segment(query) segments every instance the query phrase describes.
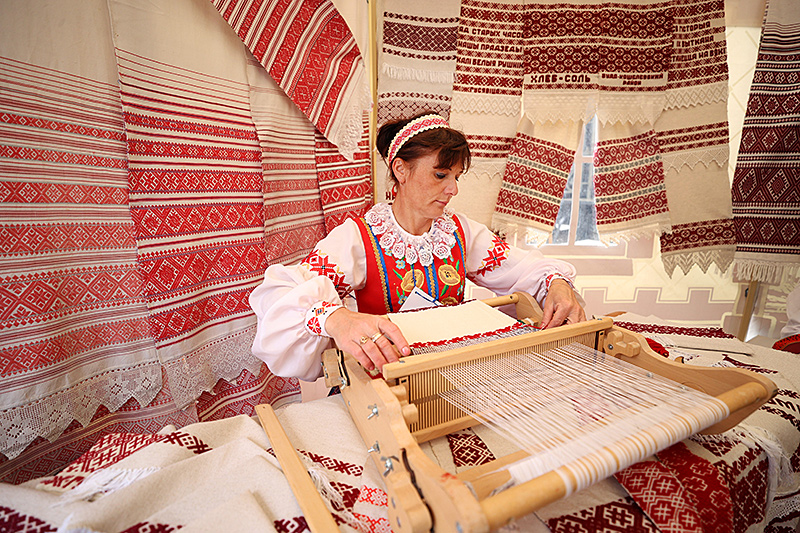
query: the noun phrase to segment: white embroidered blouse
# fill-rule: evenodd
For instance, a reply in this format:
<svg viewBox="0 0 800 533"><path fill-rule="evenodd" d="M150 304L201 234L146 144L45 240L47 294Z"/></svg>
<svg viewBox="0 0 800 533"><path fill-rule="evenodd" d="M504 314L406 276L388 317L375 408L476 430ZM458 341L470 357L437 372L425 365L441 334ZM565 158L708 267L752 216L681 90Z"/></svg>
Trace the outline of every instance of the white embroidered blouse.
<svg viewBox="0 0 800 533"><path fill-rule="evenodd" d="M252 352L266 363L275 375L313 381L321 375L321 353L332 344L324 326L326 317L341 306L357 311L356 301L350 293L363 287L366 280L366 253L358 227L353 220L347 220L317 244L313 252L297 266L272 265L266 270L264 281L250 295L250 304L259 320ZM516 291L528 291L542 306L551 280L561 277L572 283L575 275L575 267L563 261L546 258L538 250L526 251L507 245L485 226L462 215L448 212L434 221L431 230L420 236L409 234L396 222L389 204L377 204L365 216L384 251L412 263L430 264L435 256L441 258L448 256L456 241L453 232L456 226L453 217L458 217L465 235L465 266L469 280L498 294L509 294Z"/></svg>

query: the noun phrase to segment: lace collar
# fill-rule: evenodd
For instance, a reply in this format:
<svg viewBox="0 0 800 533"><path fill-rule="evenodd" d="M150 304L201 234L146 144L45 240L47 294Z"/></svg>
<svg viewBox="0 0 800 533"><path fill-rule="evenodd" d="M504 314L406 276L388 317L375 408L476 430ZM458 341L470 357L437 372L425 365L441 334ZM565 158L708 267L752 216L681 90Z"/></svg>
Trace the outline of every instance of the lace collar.
<svg viewBox="0 0 800 533"><path fill-rule="evenodd" d="M411 234L403 229L397 222L392 211L390 204L381 203L376 205L367 212L365 219L375 235L379 237L379 244L386 254L392 256L397 260L404 259L411 264L419 263L423 266L428 266L433 263L435 257L442 259L450 256L452 247L457 243L454 234L456 227L451 210L446 209L443 215L434 220L430 230L419 236Z"/></svg>

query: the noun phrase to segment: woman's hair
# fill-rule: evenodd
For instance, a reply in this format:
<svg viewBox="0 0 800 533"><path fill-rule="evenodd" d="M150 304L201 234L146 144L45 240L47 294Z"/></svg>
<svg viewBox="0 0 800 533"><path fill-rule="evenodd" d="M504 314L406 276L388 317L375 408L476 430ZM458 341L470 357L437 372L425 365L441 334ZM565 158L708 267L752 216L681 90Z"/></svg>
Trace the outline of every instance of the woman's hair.
<svg viewBox="0 0 800 533"><path fill-rule="evenodd" d="M405 142L395 156L412 165L419 158L438 151L438 156L436 168L451 168L458 163L462 164L464 173L468 170L471 160L470 150L466 138L462 132L449 128L436 128L424 131L415 135ZM396 120L385 123L378 130L376 141L376 146L382 157L386 160L391 142L399 131L413 120L421 116L432 114L431 112L424 112L409 118ZM391 161L385 161L389 167L389 174L392 179L396 179L391 168Z"/></svg>

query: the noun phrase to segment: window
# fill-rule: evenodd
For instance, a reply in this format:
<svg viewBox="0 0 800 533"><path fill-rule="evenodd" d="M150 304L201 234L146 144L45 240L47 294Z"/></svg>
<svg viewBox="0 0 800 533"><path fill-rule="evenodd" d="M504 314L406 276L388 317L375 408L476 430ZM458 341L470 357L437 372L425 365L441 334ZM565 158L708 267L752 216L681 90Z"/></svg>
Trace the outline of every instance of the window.
<svg viewBox="0 0 800 533"><path fill-rule="evenodd" d="M596 213L593 158L597 140L597 120L595 116L585 126L581 135L580 150L576 152L575 160L569 174L568 179L551 236L549 243L562 245L597 246L602 245L599 239L596 221ZM577 197L577 202L572 200Z"/></svg>

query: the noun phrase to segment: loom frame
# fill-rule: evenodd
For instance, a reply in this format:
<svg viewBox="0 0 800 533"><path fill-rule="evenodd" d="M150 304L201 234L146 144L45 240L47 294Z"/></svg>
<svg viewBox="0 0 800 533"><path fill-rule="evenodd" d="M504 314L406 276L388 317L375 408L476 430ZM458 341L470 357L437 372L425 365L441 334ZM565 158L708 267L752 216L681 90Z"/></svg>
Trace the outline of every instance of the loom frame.
<svg viewBox="0 0 800 533"><path fill-rule="evenodd" d="M480 423L472 417L464 416L425 427L419 426L420 412L413 390L409 393L410 375L436 371L447 364L456 364L534 346L540 349L566 345L574 338L594 337L592 348L627 361L639 367L720 399L728 405L731 415L701 433L720 433L736 425L777 393L776 385L764 376L738 368L689 367L656 354L641 335L615 325L609 316L435 354L409 356L383 367L383 378L373 379L354 358L334 348L323 353L323 366L327 386L340 386L343 398L373 460L383 475L389 499L389 515L393 530L401 532L441 531L462 533L492 531L568 495L571 491L560 474L553 470L537 478L493 495L493 491L509 480L508 473L497 469L523 458L527 453L518 452L454 475L443 470L422 451L420 443ZM495 307L514 304L518 318L533 324L541 320L541 312L531 296L523 292L484 301Z"/></svg>

